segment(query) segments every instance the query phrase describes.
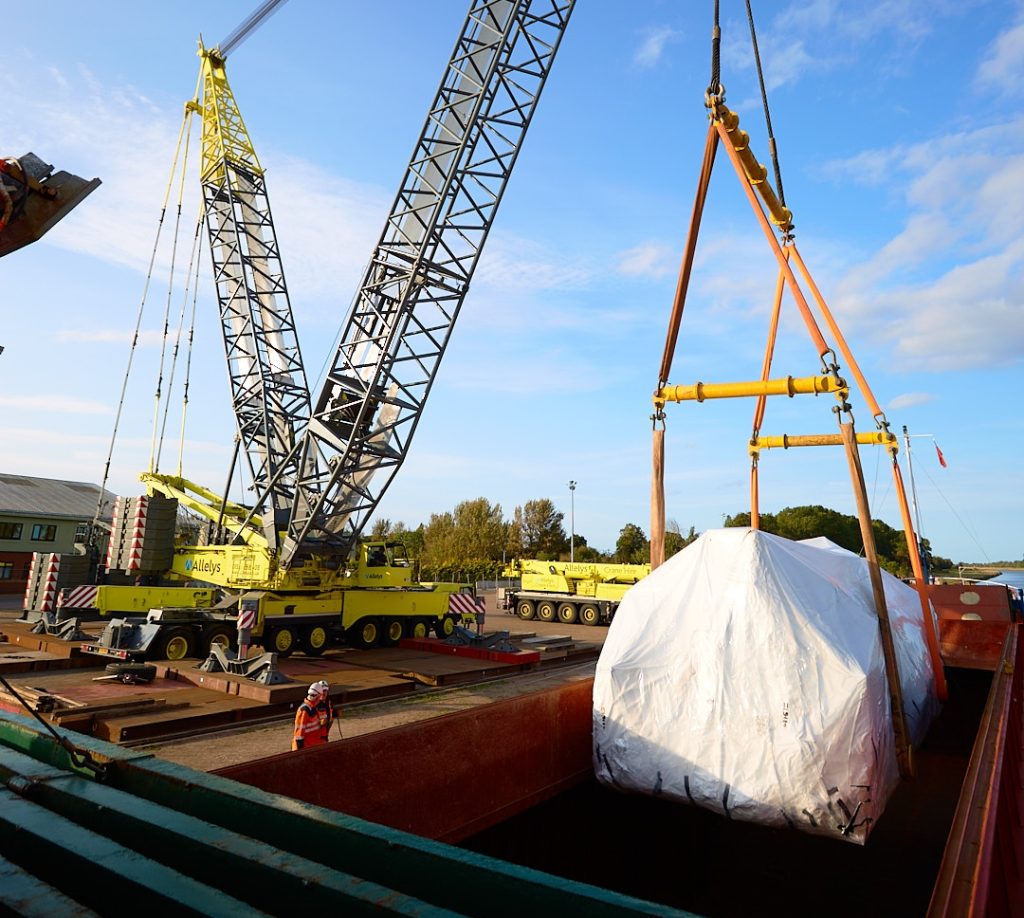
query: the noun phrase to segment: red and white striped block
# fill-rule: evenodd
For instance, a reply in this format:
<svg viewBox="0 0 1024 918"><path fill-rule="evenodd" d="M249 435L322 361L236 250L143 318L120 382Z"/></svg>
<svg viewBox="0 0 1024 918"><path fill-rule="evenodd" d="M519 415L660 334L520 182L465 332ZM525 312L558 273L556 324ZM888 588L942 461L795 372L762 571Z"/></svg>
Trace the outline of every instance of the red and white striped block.
<svg viewBox="0 0 1024 918"><path fill-rule="evenodd" d="M37 552L33 552L30 567L29 575L23 600L23 610L29 611L32 607L32 597L39 567L42 559L42 554Z"/></svg>
<svg viewBox="0 0 1024 918"><path fill-rule="evenodd" d="M148 503L148 497L140 496L137 500L133 523L133 529L128 562L126 569L130 571L139 569L144 537Z"/></svg>
<svg viewBox="0 0 1024 918"><path fill-rule="evenodd" d="M67 608L82 609L87 608L91 609L96 607L96 600L99 588L95 585L81 585L77 587L62 590L57 603L59 609Z"/></svg>
<svg viewBox="0 0 1024 918"><path fill-rule="evenodd" d="M112 569L114 560L120 540L118 538L120 526L124 511L124 505L126 498L119 496L115 500L112 515L112 521L111 536L109 540L106 564L107 571Z"/></svg>
<svg viewBox="0 0 1024 918"><path fill-rule="evenodd" d="M44 576L44 585L39 605L40 611L53 611L55 605L57 585L60 562L60 556L55 553L45 554L46 562L46 570Z"/></svg>
<svg viewBox="0 0 1024 918"><path fill-rule="evenodd" d="M254 627L256 620L256 609L242 609L239 614L237 622L237 628L239 631L246 630L250 630Z"/></svg>
<svg viewBox="0 0 1024 918"><path fill-rule="evenodd" d="M448 611L452 614L475 615L483 613L485 605L484 600L467 593L451 593L449 597Z"/></svg>

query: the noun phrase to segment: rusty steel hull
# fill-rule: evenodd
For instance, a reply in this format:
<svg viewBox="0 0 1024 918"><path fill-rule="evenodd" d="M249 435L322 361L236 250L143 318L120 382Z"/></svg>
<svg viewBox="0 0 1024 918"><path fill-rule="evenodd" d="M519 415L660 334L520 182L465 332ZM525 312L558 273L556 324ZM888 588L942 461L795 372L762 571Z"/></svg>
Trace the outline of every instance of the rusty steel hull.
<svg viewBox="0 0 1024 918"><path fill-rule="evenodd" d="M302 755L287 753L216 771L217 775L433 839L456 842L504 820L587 779L591 773L591 742L592 680L588 679L478 708L348 739L305 751Z"/></svg>
<svg viewBox="0 0 1024 918"><path fill-rule="evenodd" d="M775 893L793 909L791 883L808 890L817 883L826 900L830 889L846 889L830 912L860 913L876 899L904 905L909 913L938 915L1023 913L1020 851L1024 849L1021 800L1021 673L1024 661L1018 626L1009 623L994 675L974 669L951 670L951 700L924 747L917 751L918 778L901 786L865 850L805 836L727 822L707 813L658 801L614 794L591 781L591 679L460 713L363 736L299 754L285 754L220 771L220 775L431 838L463 843L476 851L698 912L722 910L722 897L744 895L730 880L739 862L773 880ZM683 862L706 864L702 869L683 871ZM766 885L757 893L765 904Z"/></svg>

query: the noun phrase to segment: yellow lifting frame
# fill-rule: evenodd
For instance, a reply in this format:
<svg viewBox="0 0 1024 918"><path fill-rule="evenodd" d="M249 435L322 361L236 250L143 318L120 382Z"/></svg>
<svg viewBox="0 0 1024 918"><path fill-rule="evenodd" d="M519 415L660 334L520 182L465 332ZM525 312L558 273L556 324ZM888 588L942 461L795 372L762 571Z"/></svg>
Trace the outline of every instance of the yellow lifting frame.
<svg viewBox="0 0 1024 918"><path fill-rule="evenodd" d="M793 397L798 394L817 394L834 393L844 398L849 393L845 380L829 375L796 378L789 376L772 380L762 380L725 383L708 383L698 382L693 385L671 385L662 387L654 397L656 407L662 407L666 402L703 401L707 399L779 395Z"/></svg>
<svg viewBox="0 0 1024 918"><path fill-rule="evenodd" d="M784 449L815 446L844 446L843 437L839 434L819 434L817 435L800 435L758 436L752 439L748 445L748 453L753 456L758 454L761 449L780 448ZM887 431L874 431L866 433L856 433L855 440L858 445L875 445L887 447L894 452L898 451L898 441L896 435Z"/></svg>
<svg viewBox="0 0 1024 918"><path fill-rule="evenodd" d="M899 498L906 540L925 622L932 618L924 587L924 579L897 458L898 447L881 410L833 316L792 240L792 215L776 195L767 178L767 171L749 149L749 136L739 129L739 118L719 98L709 105L711 116L703 162L658 380L653 397L654 415L651 508L651 564L654 569L664 560L664 407L666 402L751 395L757 397L753 432L748 444L751 459L751 526L759 528L757 467L761 448L843 444L847 453L883 638L891 692L896 700L899 684L863 478L857 449L859 445L883 445L893 457L893 475ZM778 280L761 381L752 383L698 384L691 386L671 386L667 383L683 311L698 234L718 142L722 143L779 266ZM840 412L849 411L847 384L839 378L834 352L826 342L797 279L791 260L807 285L880 429L872 434L856 434L851 421L840 423L841 435L759 437L767 395L834 392L840 402ZM769 380L782 293L788 287L822 362L823 376ZM901 775L912 773L909 743L906 735L900 701L894 700L894 724ZM946 700L947 690L937 638L932 628L925 629L939 700ZM782 235L781 245L770 225L774 224Z"/></svg>
<svg viewBox="0 0 1024 918"><path fill-rule="evenodd" d="M749 147L749 135L744 131L739 129L739 116L722 104L718 104L713 111L713 116L723 127L733 148L738 156L750 185L754 187L768 210L770 219L784 234L788 234L793 228L791 211L780 202L767 178L767 168L757 160Z"/></svg>

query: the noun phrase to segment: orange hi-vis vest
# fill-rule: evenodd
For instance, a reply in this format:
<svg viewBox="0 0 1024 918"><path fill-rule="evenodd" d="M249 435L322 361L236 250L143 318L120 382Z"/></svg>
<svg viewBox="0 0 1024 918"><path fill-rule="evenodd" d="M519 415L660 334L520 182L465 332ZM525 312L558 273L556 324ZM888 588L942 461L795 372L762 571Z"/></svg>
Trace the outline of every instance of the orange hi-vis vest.
<svg viewBox="0 0 1024 918"><path fill-rule="evenodd" d="M299 707L296 713L291 750L296 750L327 743L329 736L329 732L333 718L333 710L329 699L325 698L314 704L307 699Z"/></svg>

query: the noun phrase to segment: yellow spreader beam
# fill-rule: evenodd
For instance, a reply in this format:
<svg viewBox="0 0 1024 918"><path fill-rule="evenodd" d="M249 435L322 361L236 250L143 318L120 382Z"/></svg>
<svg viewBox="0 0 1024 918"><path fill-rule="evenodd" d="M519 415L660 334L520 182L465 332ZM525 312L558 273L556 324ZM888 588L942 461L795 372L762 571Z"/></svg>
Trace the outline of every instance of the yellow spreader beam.
<svg viewBox="0 0 1024 918"><path fill-rule="evenodd" d="M777 379L726 383L708 383L698 382L693 385L668 385L657 391L654 397L655 406L660 408L667 402L678 402L694 400L701 402L707 399L755 396L784 395L790 397L800 394L847 393L848 389L845 380L829 375L796 378L789 376Z"/></svg>
<svg viewBox="0 0 1024 918"><path fill-rule="evenodd" d="M748 451L751 455L758 453L761 449L806 447L815 446L841 446L844 442L840 434L822 434L820 435L798 435L760 436L751 440L748 446ZM882 445L894 451L898 450L898 441L894 433L882 431L856 433L855 438L858 445Z"/></svg>
<svg viewBox="0 0 1024 918"><path fill-rule="evenodd" d="M784 232L789 232L792 228L792 212L780 202L773 188L767 180L767 168L759 162L749 147L749 135L739 128L739 116L724 105L719 105L715 112L715 120L722 124L733 148L739 156L748 180L760 196L768 210L770 220Z"/></svg>

